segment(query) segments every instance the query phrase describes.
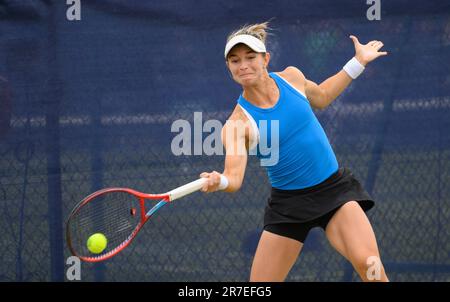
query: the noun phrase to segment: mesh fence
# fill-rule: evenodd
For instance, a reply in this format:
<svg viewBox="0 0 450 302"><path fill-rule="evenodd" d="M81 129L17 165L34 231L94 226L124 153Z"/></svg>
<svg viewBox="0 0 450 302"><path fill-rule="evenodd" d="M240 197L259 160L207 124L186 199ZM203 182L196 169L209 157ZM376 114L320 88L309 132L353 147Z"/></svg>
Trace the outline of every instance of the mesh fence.
<svg viewBox="0 0 450 302"><path fill-rule="evenodd" d="M299 67L309 79L319 83L340 70L353 53L353 46L348 34L355 34L363 43L373 39L382 40L390 54L376 61L329 107L316 113L330 140L341 166L349 167L378 203L368 214L373 226L386 270L392 281L450 281L450 69L450 5L444 1L382 1L380 21L367 21L367 1L283 1L263 4L258 1L171 1L81 1L81 21L68 21L66 1L0 1L0 239L0 281L65 281L66 259L70 255L64 239L64 222L74 205L91 192L106 187L129 187L142 192L163 192L196 179L202 171L223 170L223 155L173 155L170 144L177 133L170 131L175 120L187 120L193 133L208 120L214 119L224 123L232 111L241 89L229 77L223 61L223 47L227 33L244 24L272 19L273 35L269 37L268 48L272 55L270 71L279 71L290 65ZM242 190L236 193L192 194L163 208L145 226L131 246L116 257L100 264L82 263L82 281L247 281L262 226L263 212L271 188L266 175L256 158L250 157ZM331 247L322 231L315 229L310 233L299 259L288 276L287 281L355 281L360 280L349 263Z"/></svg>

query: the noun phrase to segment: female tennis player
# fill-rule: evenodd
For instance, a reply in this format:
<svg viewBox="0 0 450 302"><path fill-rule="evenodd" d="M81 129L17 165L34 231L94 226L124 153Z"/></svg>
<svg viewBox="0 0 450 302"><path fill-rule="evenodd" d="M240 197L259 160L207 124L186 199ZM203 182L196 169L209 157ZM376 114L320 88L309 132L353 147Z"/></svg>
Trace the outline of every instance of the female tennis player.
<svg viewBox="0 0 450 302"><path fill-rule="evenodd" d="M268 22L246 26L236 31L228 37L224 53L227 66L234 81L241 85L243 90L231 115L222 129L222 139L226 153L224 170L222 174L215 171L208 173L204 172L200 176L208 179L201 191L208 192L223 190L234 193L241 187L247 163L247 152L260 142L278 140L277 161L265 166L272 188L264 216L264 228L252 264L250 281L284 281L300 252L309 231L315 227L323 228L331 245L351 263L363 281L388 281L380 257L374 232L365 212L374 206L374 202L349 169L339 166L334 152L322 127L313 112L312 108L324 109L343 92L348 85L362 73L368 63L388 53L379 51L383 45L382 41L373 40L363 46L355 36L351 36L355 49L355 54L338 73L327 79L319 85L308 79L298 68L290 66L279 72L268 72L267 68L270 60L270 53L266 51L265 43L268 30ZM273 121L279 121L278 132L262 131L261 125L264 120L268 126ZM256 152L259 158L265 158L260 152Z"/></svg>

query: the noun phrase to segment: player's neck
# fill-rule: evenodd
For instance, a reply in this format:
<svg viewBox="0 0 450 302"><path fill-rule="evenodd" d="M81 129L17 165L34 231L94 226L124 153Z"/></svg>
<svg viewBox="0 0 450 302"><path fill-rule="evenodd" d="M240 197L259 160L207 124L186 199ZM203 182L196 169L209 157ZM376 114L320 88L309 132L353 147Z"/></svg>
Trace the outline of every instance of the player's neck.
<svg viewBox="0 0 450 302"><path fill-rule="evenodd" d="M249 102L258 107L265 108L269 108L274 106L278 100L279 96L279 91L277 86L274 80L270 77L268 73L262 77L263 78L254 85L244 87L243 96Z"/></svg>

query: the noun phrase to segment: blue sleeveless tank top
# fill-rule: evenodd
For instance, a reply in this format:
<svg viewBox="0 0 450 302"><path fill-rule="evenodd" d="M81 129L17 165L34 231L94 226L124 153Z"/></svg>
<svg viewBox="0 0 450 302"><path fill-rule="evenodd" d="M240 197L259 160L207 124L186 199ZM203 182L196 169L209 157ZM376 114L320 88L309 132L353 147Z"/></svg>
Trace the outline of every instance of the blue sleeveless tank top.
<svg viewBox="0 0 450 302"><path fill-rule="evenodd" d="M303 189L321 183L338 170L338 163L336 157L325 133L314 113L306 97L282 78L274 73L269 73L270 77L274 79L279 89L279 98L276 104L270 108L260 108L251 104L241 94L237 102L244 110L248 117L253 118L259 132L259 137L256 154L261 159L261 165L266 168L272 187L285 190Z"/></svg>

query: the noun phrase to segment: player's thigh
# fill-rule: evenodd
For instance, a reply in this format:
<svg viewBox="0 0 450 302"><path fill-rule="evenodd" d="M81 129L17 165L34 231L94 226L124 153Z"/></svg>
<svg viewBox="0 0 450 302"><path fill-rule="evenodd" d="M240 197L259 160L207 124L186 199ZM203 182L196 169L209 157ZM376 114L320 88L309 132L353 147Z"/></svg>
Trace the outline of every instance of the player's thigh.
<svg viewBox="0 0 450 302"><path fill-rule="evenodd" d="M333 216L327 225L326 230L326 235L332 246L347 259L353 262L363 260L359 259L368 255L379 257L378 247L376 241L375 235L371 225L365 213L356 201L351 201L344 204Z"/></svg>
<svg viewBox="0 0 450 302"><path fill-rule="evenodd" d="M286 277L297 258L303 245L300 241L266 231L263 231L254 258L251 271L250 281L283 281Z"/></svg>

